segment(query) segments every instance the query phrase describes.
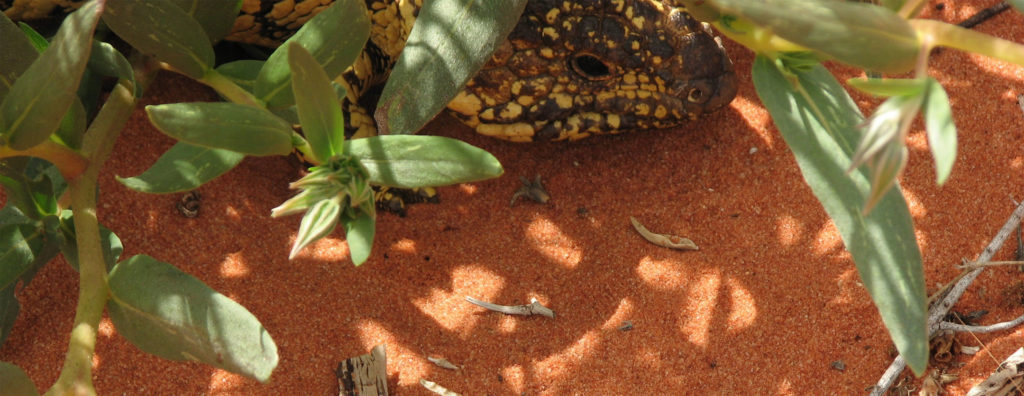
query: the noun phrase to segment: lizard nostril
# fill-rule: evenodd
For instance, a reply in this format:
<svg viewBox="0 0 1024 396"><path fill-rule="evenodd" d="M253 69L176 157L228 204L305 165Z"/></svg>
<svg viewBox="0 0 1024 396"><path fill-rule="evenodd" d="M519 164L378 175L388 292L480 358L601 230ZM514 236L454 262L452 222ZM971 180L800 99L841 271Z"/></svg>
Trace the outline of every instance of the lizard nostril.
<svg viewBox="0 0 1024 396"><path fill-rule="evenodd" d="M687 99L691 102L697 103L701 102L704 95L703 96L703 91L699 88L694 88L689 91Z"/></svg>
<svg viewBox="0 0 1024 396"><path fill-rule="evenodd" d="M611 77L611 72L609 67L601 60L593 55L585 54L575 56L570 60L572 70L581 76L589 80L603 80Z"/></svg>

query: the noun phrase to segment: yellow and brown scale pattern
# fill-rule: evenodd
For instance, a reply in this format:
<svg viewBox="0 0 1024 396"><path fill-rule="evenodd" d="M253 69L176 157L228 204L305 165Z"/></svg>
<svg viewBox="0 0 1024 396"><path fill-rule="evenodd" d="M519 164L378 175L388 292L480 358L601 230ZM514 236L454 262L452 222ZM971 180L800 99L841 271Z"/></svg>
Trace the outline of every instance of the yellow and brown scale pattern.
<svg viewBox="0 0 1024 396"><path fill-rule="evenodd" d="M590 1L530 0L517 27L480 72L448 106L453 114L482 134L515 141L578 139L594 134L607 134L630 130L670 127L726 105L735 94L734 74L728 57L707 26L692 19L684 9L659 0L594 0ZM350 88L347 106L349 128L356 130L355 137L374 133L374 123L370 115L376 98L366 93L385 81L396 58L400 55L423 0L369 0L365 1L373 24L367 49L344 78ZM308 19L310 14L326 6L330 0L282 1L246 0L233 38L251 42L270 38L269 45L287 36L281 32L297 29L296 23Z"/></svg>
<svg viewBox="0 0 1024 396"><path fill-rule="evenodd" d="M624 131L674 126L728 104L737 92L731 62L708 26L693 19L675 0L530 0L519 22L493 57L448 106L454 115L482 134L515 141L578 139L595 134L612 134ZM344 105L348 133L355 138L374 134L376 130L371 114L379 91L403 48L424 0L365 0L366 8L372 22L369 42L353 66L340 79L349 89ZM286 39L317 13L331 4L333 0L244 0L230 40L273 46ZM0 0L8 13L48 15L82 2L54 0Z"/></svg>
<svg viewBox="0 0 1024 396"><path fill-rule="evenodd" d="M680 8L671 7L659 1L640 0L578 2L560 1L531 1L518 25L493 58L449 107L479 133L517 141L577 139L594 134L606 134L629 130L672 126L727 104L735 94L734 77L730 63L719 43L702 24L694 20Z"/></svg>

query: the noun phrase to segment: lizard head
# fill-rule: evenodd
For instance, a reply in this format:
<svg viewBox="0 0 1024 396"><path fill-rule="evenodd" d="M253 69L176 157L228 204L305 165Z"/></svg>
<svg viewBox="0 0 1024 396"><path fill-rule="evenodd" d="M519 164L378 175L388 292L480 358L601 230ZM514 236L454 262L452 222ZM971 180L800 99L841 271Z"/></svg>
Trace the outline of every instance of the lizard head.
<svg viewBox="0 0 1024 396"><path fill-rule="evenodd" d="M520 21L491 59L449 106L457 116L483 134L516 141L577 139L594 134L611 134L629 130L672 127L727 105L736 94L735 74L719 38L713 35L709 26L693 19L683 8L667 5L657 0L607 0L579 2L535 0L529 2Z"/></svg>

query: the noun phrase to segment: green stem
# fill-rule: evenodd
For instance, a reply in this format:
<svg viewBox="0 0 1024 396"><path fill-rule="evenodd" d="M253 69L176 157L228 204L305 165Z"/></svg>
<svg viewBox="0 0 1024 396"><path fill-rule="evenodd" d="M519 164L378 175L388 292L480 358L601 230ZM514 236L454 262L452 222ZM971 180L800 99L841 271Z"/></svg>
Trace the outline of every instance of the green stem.
<svg viewBox="0 0 1024 396"><path fill-rule="evenodd" d="M134 110L136 102L131 84L128 80L120 80L84 136L82 152L88 160L88 165L79 177L69 181L79 259L80 284L76 313L63 368L57 381L48 391L46 395L92 395L96 393L92 383L92 363L98 327L109 293L106 277L107 273L102 250L96 211L96 188L100 170L111 152L117 136ZM137 72L137 81L145 87L155 72Z"/></svg>
<svg viewBox="0 0 1024 396"><path fill-rule="evenodd" d="M712 23L719 33L745 46L756 53L764 55L768 58L773 60L777 59L780 52L799 52L808 51L808 49L799 45L795 44L776 35L769 29L757 25L745 18L736 17L728 20L731 22L727 26L720 21Z"/></svg>
<svg viewBox="0 0 1024 396"><path fill-rule="evenodd" d="M292 132L292 144L294 149L299 151L303 155L303 160L307 162L312 162L316 165L321 165L314 155L312 154L312 150L307 140L301 135L296 132Z"/></svg>
<svg viewBox="0 0 1024 396"><path fill-rule="evenodd" d="M8 146L0 146L0 159L8 157L25 156L35 157L44 159L55 165L61 173L65 180L71 180L77 178L85 169L88 163L86 158L68 147L50 140L47 140L42 143L25 150L21 151L13 149Z"/></svg>
<svg viewBox="0 0 1024 396"><path fill-rule="evenodd" d="M929 41L939 46L943 46L980 54L1019 65L1024 65L1024 46L1009 41L994 37L968 29L934 20L915 19L908 21L922 39L922 41Z"/></svg>
<svg viewBox="0 0 1024 396"><path fill-rule="evenodd" d="M923 8L927 4L927 0L910 0L905 2L898 12L899 16L905 19L910 19L918 15Z"/></svg>
<svg viewBox="0 0 1024 396"><path fill-rule="evenodd" d="M211 70L198 81L214 89L221 95L230 101L236 103L262 108L266 107L264 102L239 86L222 74L215 70Z"/></svg>

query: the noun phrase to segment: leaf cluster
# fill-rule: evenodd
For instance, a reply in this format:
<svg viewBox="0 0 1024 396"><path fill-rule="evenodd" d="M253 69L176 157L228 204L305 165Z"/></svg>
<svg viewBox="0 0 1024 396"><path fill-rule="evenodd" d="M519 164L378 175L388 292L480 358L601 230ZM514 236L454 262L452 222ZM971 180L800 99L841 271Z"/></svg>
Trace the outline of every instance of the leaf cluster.
<svg viewBox="0 0 1024 396"><path fill-rule="evenodd" d="M370 24L363 0L339 0L312 19L266 60L246 60L215 66L212 44L228 33L242 3L237 0L91 0L67 17L51 40L0 15L0 117L0 180L8 200L0 212L0 343L6 338L19 310L15 290L28 284L36 272L59 253L80 273L82 290L66 362L50 393L91 388L91 361L98 322L106 309L119 333L142 350L172 360L195 360L267 382L278 361L276 345L257 319L244 308L173 265L142 254L122 260L119 237L99 224L95 216L98 172L150 79L161 69L174 71L213 87L228 101L220 103L175 103L145 107L146 114L157 129L179 141L141 175L117 179L132 190L149 193L168 193L192 190L230 170L246 156L288 155L297 149L316 164L304 178L291 184L301 192L274 211L274 215L305 212L291 257L342 223L356 265L368 260L373 241L375 215L373 185L410 188L474 181L499 176L503 169L492 155L465 143L440 137L392 135L346 141L341 103L348 95L340 77L363 50ZM448 91L427 94L415 90L415 80L431 78L420 69L396 73L400 88L385 96L392 103L407 101L433 109L431 114L407 110L388 113L391 122L417 126L403 131L411 134L442 108L485 60L516 21L525 1L487 8L481 17L480 6L464 0L437 1L441 8L426 8L417 26L473 26L478 33L497 25L491 20L503 20L506 27L483 35L492 37L481 44L440 40L418 51L443 54L430 48L435 45L461 48L456 64L442 63L446 78L457 76ZM1 364L0 383L34 394L35 388L19 368ZM132 48L127 56L93 34L100 20ZM104 78L118 79L104 102L98 93ZM471 16L475 23L457 23ZM452 10L472 13L452 16Z"/></svg>
<svg viewBox="0 0 1024 396"><path fill-rule="evenodd" d="M935 46L946 46L1024 65L1024 46L941 22L913 18L926 3L921 0L883 0L877 4L849 1L811 0L804 1L680 0L696 18L712 24L722 33L758 53L751 73L757 93L797 160L805 180L836 225L897 348L914 372L923 374L928 360L927 308L922 263L910 213L897 181L907 162L906 138L913 122L919 115L923 117L929 145L935 160L937 183L942 184L950 177L956 155L957 137L948 97L939 82L927 74L928 55ZM888 98L866 118L839 82L820 64L827 59L864 69L869 77L847 80L848 85L868 93ZM900 78L881 78L879 73L898 74ZM901 77L911 71L913 78Z"/></svg>

